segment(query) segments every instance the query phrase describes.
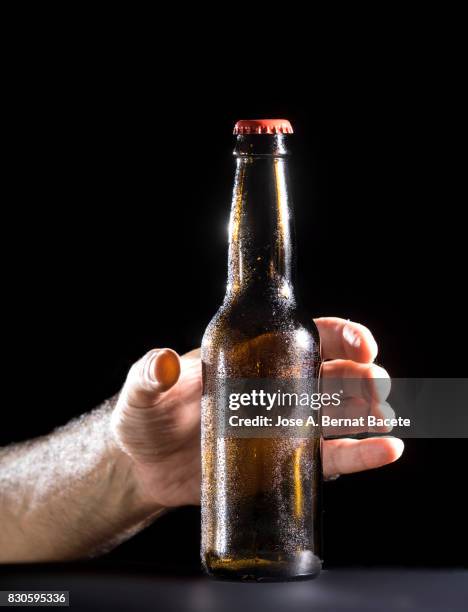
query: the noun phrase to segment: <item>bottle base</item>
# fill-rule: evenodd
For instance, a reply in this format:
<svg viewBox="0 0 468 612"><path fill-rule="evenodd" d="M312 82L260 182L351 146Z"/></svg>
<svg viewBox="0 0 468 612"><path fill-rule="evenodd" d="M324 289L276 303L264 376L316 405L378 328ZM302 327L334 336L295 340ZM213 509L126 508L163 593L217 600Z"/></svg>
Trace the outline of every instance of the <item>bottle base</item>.
<svg viewBox="0 0 468 612"><path fill-rule="evenodd" d="M210 577L221 580L249 582L276 582L310 580L318 576L321 570L322 563L320 559L310 551L302 551L291 555L259 555L255 557L238 557L222 556L211 552L206 554L203 561L204 569Z"/></svg>

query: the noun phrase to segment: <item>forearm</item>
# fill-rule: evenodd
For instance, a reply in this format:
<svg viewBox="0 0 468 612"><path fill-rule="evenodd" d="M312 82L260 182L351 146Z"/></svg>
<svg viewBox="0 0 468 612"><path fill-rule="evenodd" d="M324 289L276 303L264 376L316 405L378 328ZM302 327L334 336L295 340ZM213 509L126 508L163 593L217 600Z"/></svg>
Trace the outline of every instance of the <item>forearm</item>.
<svg viewBox="0 0 468 612"><path fill-rule="evenodd" d="M146 500L134 475L131 459L117 447L112 438L109 422L114 403L111 399L98 409L41 438L0 450L0 562L46 561L81 558L98 554L114 547L138 531L162 513L163 509Z"/></svg>

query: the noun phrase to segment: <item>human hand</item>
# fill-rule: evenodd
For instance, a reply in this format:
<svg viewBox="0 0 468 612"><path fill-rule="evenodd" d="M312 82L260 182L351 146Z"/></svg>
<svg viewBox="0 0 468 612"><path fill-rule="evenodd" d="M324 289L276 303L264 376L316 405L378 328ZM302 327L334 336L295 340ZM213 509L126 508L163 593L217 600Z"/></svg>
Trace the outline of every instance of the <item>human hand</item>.
<svg viewBox="0 0 468 612"><path fill-rule="evenodd" d="M201 373L200 350L196 349L180 357L171 349L155 349L148 353L131 368L112 415L112 429L118 445L131 457L137 483L146 498L156 505L168 507L199 503L200 491L200 423ZM362 325L333 317L315 319L320 335L324 360L323 375L333 377L345 376L349 378L385 378L389 375L381 368L373 363L377 354L377 345L370 331ZM370 438L362 440L347 439L325 440L323 446L323 468L325 478L379 467L394 461L403 453L403 442L395 438Z"/></svg>

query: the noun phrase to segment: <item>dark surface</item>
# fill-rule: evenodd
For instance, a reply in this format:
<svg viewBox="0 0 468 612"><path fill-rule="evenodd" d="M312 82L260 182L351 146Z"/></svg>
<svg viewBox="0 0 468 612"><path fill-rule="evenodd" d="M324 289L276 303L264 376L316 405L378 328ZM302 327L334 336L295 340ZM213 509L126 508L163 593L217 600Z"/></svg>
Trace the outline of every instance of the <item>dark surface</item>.
<svg viewBox="0 0 468 612"><path fill-rule="evenodd" d="M386 569L339 569L324 571L316 580L300 582L267 584L248 584L213 581L201 575L178 576L162 574L146 565L132 566L125 569L85 564L66 566L6 566L0 569L0 588L22 590L69 590L72 610L108 609L117 610L152 610L200 612L243 612L268 610L269 612L334 611L342 610L355 611L369 610L383 612L396 610L429 611L448 610L466 610L468 598L468 570Z"/></svg>

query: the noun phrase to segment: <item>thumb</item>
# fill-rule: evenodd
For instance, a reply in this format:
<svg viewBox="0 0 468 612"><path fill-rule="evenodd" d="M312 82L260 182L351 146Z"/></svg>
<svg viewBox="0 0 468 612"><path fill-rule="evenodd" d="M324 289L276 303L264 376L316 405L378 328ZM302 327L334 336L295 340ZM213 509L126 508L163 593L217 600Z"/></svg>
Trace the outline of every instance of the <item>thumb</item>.
<svg viewBox="0 0 468 612"><path fill-rule="evenodd" d="M149 430L157 425L151 409L157 407L160 399L164 397L164 393L177 383L180 373L180 359L175 351L166 348L151 350L131 367L112 414L110 424L114 439L120 448L129 455L137 459L144 460L154 455L155 450L153 442L148 443Z"/></svg>
<svg viewBox="0 0 468 612"><path fill-rule="evenodd" d="M180 372L180 360L178 354L171 349L164 348L162 349L154 349L145 354L142 358L131 367L122 391L120 400L132 408L139 408L143 409L153 407L158 404L161 394L168 390L175 385L179 378Z"/></svg>

